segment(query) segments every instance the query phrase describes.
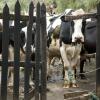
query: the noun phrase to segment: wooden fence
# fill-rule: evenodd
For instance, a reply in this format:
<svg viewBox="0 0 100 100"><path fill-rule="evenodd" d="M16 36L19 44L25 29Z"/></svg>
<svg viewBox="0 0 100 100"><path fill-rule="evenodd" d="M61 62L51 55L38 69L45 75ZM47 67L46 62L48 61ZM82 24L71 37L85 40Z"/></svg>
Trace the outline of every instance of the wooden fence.
<svg viewBox="0 0 100 100"><path fill-rule="evenodd" d="M3 12L2 16L0 13L0 17L2 17L3 21L3 26L2 43L2 61L0 61L1 73L1 84L0 89L1 91L0 100L6 100L10 98L7 98L8 91L7 93L8 85L7 87L8 70L9 66L11 66L11 64L14 68L14 74L13 91L13 100L19 100L19 86L20 76L19 72L20 66L24 66L25 71L24 72L24 100L30 100L31 98L30 99L29 81L29 75L32 67L33 68L35 65L35 92L31 95L35 95L35 100L46 100L46 8L44 4L37 3L37 9L36 16L33 15L34 10L34 6L32 1L29 6L29 16L21 16L20 11L21 13L21 7L19 1L17 0L16 4L15 5L15 10L14 15L11 15L9 12L9 8L7 4L6 3L4 9L3 7ZM26 50L26 57L25 62L21 62L20 59L20 34L21 26L20 28L21 22L21 21L25 21L28 20L29 22L27 28L27 37L28 35ZM8 53L9 35L9 20L13 20L12 19L14 20L14 57L14 61L9 62L8 59ZM36 51L35 58L35 62L32 62L30 57L31 53L32 30L32 26L35 21L36 23L36 37L35 41ZM40 72L41 70L41 74Z"/></svg>
<svg viewBox="0 0 100 100"><path fill-rule="evenodd" d="M20 7L21 9L19 2L17 1L15 5L15 14L13 15L12 16L9 12L9 8L6 4L3 10L3 15L0 15L3 19L3 24L2 49L2 61L0 61L1 69L2 67L1 80L1 91L0 100L7 100L7 85L8 69L11 64L14 68L14 77L13 96L13 100L19 100L19 72L20 66L24 66L25 70L24 77L25 75L24 81L25 79L24 86L24 100L30 100L29 81L29 76L31 69L31 68L35 66L35 92L31 95L35 95L35 100L47 100L46 93L46 61L46 36L46 8L44 4L41 5L39 2L37 5L37 9L36 16L33 16L34 8L34 6L32 2L30 3L29 10L29 16L21 16L20 11L21 13ZM82 15L85 16L90 16L84 18L90 18L91 16L97 18L98 22L97 20L97 43L96 54L97 52L96 61L96 68L99 69L99 70L96 71L96 88L97 94L100 98L100 70L100 60L99 62L100 56L100 44L99 46L100 40L100 4L98 4L97 9L97 14L87 15ZM22 24L20 23L21 19L23 21L29 20L29 22L27 30L27 35L28 37L27 42L26 53L26 57L25 62L21 62L20 59L20 34L19 34L21 29L20 25ZM8 60L8 51L9 33L9 20L12 20L10 19L14 19L15 24L14 29L14 39L15 43L14 50L14 61L10 62ZM35 41L36 51L35 58L35 62L32 62L30 58L31 50L31 44L32 38L31 40L32 32L32 26L35 21L36 23L36 37ZM74 19L67 16L65 18L66 21L68 17L68 21ZM82 18L82 16L78 16L78 18Z"/></svg>

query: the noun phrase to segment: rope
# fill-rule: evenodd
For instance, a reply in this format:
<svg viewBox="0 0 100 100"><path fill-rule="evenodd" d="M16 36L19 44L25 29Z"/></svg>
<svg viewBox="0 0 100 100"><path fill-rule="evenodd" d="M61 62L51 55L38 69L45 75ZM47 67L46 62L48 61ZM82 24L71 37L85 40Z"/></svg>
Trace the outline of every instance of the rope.
<svg viewBox="0 0 100 100"><path fill-rule="evenodd" d="M99 97L95 96L97 95L91 92L88 94L90 95L90 99L93 100L100 100Z"/></svg>
<svg viewBox="0 0 100 100"><path fill-rule="evenodd" d="M100 70L100 68L96 68L96 69L86 72L80 74L88 74L94 72L98 70Z"/></svg>

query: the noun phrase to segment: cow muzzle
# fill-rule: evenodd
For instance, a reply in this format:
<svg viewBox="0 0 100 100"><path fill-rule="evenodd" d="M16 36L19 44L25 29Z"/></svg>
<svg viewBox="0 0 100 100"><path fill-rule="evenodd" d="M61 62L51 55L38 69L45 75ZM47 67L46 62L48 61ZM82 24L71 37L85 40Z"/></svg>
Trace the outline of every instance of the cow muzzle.
<svg viewBox="0 0 100 100"><path fill-rule="evenodd" d="M75 42L78 43L83 43L84 41L82 37L75 37Z"/></svg>

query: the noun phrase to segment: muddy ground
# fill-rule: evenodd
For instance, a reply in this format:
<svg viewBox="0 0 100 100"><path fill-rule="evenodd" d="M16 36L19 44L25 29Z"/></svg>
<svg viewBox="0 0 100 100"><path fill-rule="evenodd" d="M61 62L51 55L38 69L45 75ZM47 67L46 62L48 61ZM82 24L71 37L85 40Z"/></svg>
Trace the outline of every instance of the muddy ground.
<svg viewBox="0 0 100 100"><path fill-rule="evenodd" d="M84 70L86 73L86 75L87 79L85 80L81 80L79 76L79 68L77 68L77 82L79 86L80 87L74 88L64 89L63 86L63 80L62 71L63 67L62 64L58 63L58 59L57 58L54 64L54 66L52 66L52 70L51 73L52 71L51 77L47 82L47 89L48 87L47 94L47 100L64 100L64 94L66 94L68 92L73 92L87 90L91 92L95 92L96 82L95 83L96 79L95 81L96 77L96 73L95 71L96 65L95 58L94 60L92 57L91 62L88 62L88 60L85 64ZM8 100L12 100L12 94L11 94L9 95L8 96ZM19 100L23 100L23 96L21 97L20 97L21 99ZM34 100L34 97L31 99ZM20 90L22 90L21 87Z"/></svg>
<svg viewBox="0 0 100 100"><path fill-rule="evenodd" d="M95 70L96 66L96 62L94 58L92 58L90 63L89 61L88 63L88 60L85 64L84 70L86 73L86 75L87 79L85 80L81 80L79 76L79 68L77 68L77 82L79 87L75 88L64 89L63 86L62 70L63 68L61 64L58 64L58 60L55 61L57 62L55 62L53 67L52 68L52 72L51 77L47 83L47 89L48 87L49 91L47 91L47 100L64 100L64 94L68 93L69 92L75 92L87 90L87 91L95 93L96 87L95 89L96 85L96 79L95 81L96 77L96 72ZM32 100L34 100L33 98Z"/></svg>
<svg viewBox="0 0 100 100"><path fill-rule="evenodd" d="M54 73L56 74L52 74L51 82L47 82L49 83L47 85L50 90L51 91L47 93L47 100L63 100L64 98L64 94L68 93L66 92L71 92L82 91L86 90L91 92L95 92L96 88L95 89L96 85L96 74L95 70L96 66L96 62L94 58L92 58L90 63L89 61L88 63L88 60L85 64L84 70L86 73L86 75L87 79L85 80L81 80L79 76L79 68L77 68L77 82L79 86L80 87L76 88L63 89L63 81L61 71L62 67L61 65L57 66L55 62L55 65L53 70L55 70Z"/></svg>

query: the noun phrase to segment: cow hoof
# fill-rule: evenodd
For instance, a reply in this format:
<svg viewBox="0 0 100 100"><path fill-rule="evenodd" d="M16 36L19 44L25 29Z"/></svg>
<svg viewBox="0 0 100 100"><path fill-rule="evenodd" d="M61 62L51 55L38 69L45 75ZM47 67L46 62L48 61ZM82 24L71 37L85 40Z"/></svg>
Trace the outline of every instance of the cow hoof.
<svg viewBox="0 0 100 100"><path fill-rule="evenodd" d="M83 80L87 78L86 77L84 74L80 74L80 78Z"/></svg>
<svg viewBox="0 0 100 100"><path fill-rule="evenodd" d="M68 84L64 84L63 88L65 89L70 88L70 85Z"/></svg>
<svg viewBox="0 0 100 100"><path fill-rule="evenodd" d="M72 87L76 88L74 87L80 87L76 84L72 84Z"/></svg>
<svg viewBox="0 0 100 100"><path fill-rule="evenodd" d="M81 78L83 80L87 79L85 75L82 75Z"/></svg>

